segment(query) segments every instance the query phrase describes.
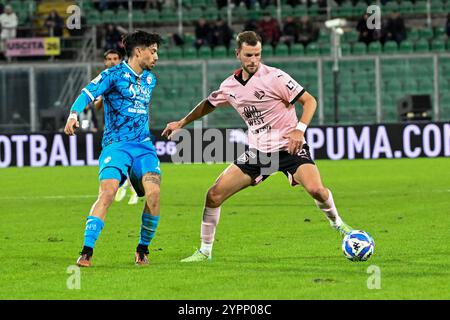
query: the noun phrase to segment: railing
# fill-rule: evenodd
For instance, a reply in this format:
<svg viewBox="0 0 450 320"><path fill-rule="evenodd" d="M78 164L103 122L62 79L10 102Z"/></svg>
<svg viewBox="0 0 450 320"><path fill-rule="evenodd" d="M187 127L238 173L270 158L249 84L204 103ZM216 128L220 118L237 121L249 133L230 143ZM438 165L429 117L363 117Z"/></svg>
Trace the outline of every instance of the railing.
<svg viewBox="0 0 450 320"><path fill-rule="evenodd" d="M417 93L430 95L433 104L432 121L450 121L450 53L431 53L429 54L350 56L343 57L340 62L339 124L397 123L397 100L407 94ZM59 122L56 127L61 128L71 105L83 86L90 81L93 68L102 69L102 63L56 63L52 64L22 64L6 66L0 70L0 133L15 127L8 126L9 116L16 112L20 113L32 132L42 130L43 126L42 111L53 107L54 96L63 99L58 108L60 114L55 116ZM153 71L157 75L158 81L152 97L151 128L163 128L167 122L177 119L184 115L213 90L240 65L237 60L229 59L160 61ZM334 124L333 105L332 59L328 57L317 57L301 58L287 57L285 58L268 58L264 60L268 65L279 67L287 72L317 98L318 108L312 124ZM245 125L232 108L225 108L210 114L205 120L204 125L210 127L233 127ZM18 87L22 88L19 95L14 95ZM66 96L64 100L59 93L64 91ZM72 74L77 75L72 80Z"/></svg>
<svg viewBox="0 0 450 320"><path fill-rule="evenodd" d="M91 77L91 72L89 68L86 70L74 68L69 75L66 82L64 83L64 87L62 88L58 98L54 103L54 107L59 108L63 108L73 101L76 96L78 95L88 79ZM93 26L90 32L86 33L82 46L78 53L77 59L73 62L80 63L95 60L96 56L96 28L97 27Z"/></svg>

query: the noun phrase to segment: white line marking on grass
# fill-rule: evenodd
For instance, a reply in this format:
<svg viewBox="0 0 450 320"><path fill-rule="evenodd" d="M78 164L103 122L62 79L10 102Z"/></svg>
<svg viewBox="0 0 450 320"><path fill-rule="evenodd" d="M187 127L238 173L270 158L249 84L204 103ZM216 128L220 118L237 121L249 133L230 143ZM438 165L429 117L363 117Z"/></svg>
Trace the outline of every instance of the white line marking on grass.
<svg viewBox="0 0 450 320"><path fill-rule="evenodd" d="M53 196L10 196L0 197L0 200L46 200L65 199L80 199L91 198L95 198L98 196L96 195L55 195Z"/></svg>

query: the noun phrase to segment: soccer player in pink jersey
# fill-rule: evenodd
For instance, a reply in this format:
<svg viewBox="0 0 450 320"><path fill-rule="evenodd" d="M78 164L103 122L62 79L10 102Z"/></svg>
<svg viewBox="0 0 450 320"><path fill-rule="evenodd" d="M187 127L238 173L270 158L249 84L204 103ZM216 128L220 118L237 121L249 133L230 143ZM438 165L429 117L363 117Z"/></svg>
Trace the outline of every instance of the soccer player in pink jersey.
<svg viewBox="0 0 450 320"><path fill-rule="evenodd" d="M169 123L162 134L170 139L175 131L200 118L224 105L232 105L248 125L249 149L224 170L211 188L207 192L201 227L201 247L191 256L180 261L185 262L205 261L211 259L216 227L219 221L221 206L225 200L244 188L261 182L273 173L281 171L288 177L292 185L301 184L314 199L317 206L324 212L332 227L344 235L353 230L342 221L334 203L331 191L324 186L318 169L310 155L309 148L304 139L304 133L316 110L316 99L285 72L261 63L262 42L260 36L252 31L245 31L237 35L236 57L240 60L242 68L223 81L218 90L212 92L207 99L203 100L187 115L179 121ZM297 102L304 108L299 123L294 104Z"/></svg>

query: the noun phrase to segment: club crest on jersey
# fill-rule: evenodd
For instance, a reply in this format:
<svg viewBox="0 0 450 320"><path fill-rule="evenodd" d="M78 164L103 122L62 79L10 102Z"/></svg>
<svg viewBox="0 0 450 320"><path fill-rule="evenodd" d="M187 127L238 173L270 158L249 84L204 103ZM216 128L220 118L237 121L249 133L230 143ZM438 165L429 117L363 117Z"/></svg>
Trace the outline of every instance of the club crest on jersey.
<svg viewBox="0 0 450 320"><path fill-rule="evenodd" d="M148 76L146 79L148 85L150 85L151 84L153 79L151 78L153 77Z"/></svg>
<svg viewBox="0 0 450 320"><path fill-rule="evenodd" d="M239 162L244 163L248 162L249 158L247 154L248 153L244 153L236 160Z"/></svg>
<svg viewBox="0 0 450 320"><path fill-rule="evenodd" d="M256 91L254 92L254 96L258 98L260 100L265 96L265 92L261 90Z"/></svg>

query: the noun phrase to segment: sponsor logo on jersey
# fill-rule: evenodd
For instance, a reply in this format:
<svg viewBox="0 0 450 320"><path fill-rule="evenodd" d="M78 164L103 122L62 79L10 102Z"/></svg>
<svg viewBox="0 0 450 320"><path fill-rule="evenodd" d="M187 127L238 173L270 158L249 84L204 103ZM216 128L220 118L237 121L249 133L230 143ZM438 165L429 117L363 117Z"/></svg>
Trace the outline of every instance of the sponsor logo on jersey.
<svg viewBox="0 0 450 320"><path fill-rule="evenodd" d="M100 74L90 82L94 83L92 84L97 84L100 80L102 77L102 75Z"/></svg>
<svg viewBox="0 0 450 320"><path fill-rule="evenodd" d="M109 163L111 160L111 156L108 156L104 161L105 164Z"/></svg>

